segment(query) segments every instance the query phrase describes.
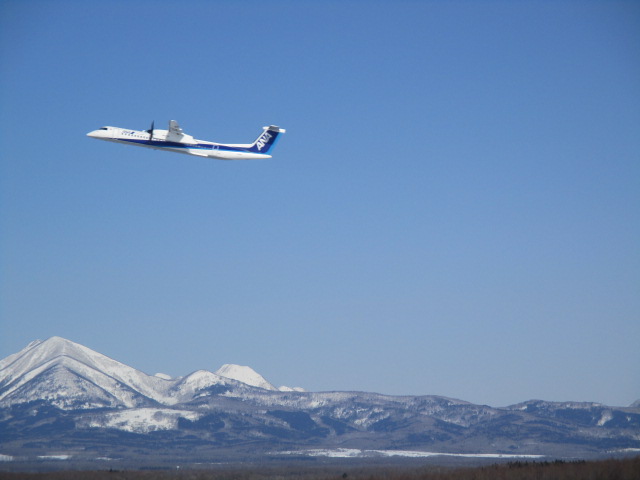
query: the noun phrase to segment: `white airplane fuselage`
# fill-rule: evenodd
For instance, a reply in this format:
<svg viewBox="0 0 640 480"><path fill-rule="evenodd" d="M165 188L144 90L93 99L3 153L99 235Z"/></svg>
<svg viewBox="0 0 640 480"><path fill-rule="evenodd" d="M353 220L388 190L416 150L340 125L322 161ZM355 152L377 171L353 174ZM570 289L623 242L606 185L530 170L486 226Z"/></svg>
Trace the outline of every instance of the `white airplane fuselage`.
<svg viewBox="0 0 640 480"><path fill-rule="evenodd" d="M264 127L264 131L253 144L223 144L197 139L190 135L184 134L176 122L171 120L169 130L154 129L142 131L106 126L88 133L89 137L107 141L143 147L223 160L244 160L273 158L268 153L275 144L279 134L285 132L285 130L275 126Z"/></svg>

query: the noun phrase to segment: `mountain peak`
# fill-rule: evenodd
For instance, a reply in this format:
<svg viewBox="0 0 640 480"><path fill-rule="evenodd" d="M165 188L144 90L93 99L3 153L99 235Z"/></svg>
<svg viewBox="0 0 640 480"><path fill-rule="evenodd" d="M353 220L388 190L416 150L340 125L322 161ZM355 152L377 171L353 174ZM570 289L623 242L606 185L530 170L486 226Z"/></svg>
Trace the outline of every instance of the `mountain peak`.
<svg viewBox="0 0 640 480"><path fill-rule="evenodd" d="M231 379L239 381L248 385L274 391L278 390L275 386L268 382L268 381L249 366L243 366L232 364L225 364L215 372L218 375Z"/></svg>
<svg viewBox="0 0 640 480"><path fill-rule="evenodd" d="M36 340L36 342L45 343L43 342L57 343L75 343L71 341L59 336L53 336L46 339L44 342L39 341L41 340Z"/></svg>
<svg viewBox="0 0 640 480"><path fill-rule="evenodd" d="M38 343L35 347L45 348L47 352L49 352L52 354L60 354L64 355L68 352L76 350L89 350L88 348L76 343L61 337L57 336L53 336L43 341Z"/></svg>
<svg viewBox="0 0 640 480"><path fill-rule="evenodd" d="M47 362L64 355L73 350L82 351L82 349L89 350L85 347L81 346L63 338L54 336L44 341L38 340L32 341L23 349L15 354L11 355L0 362L0 371L11 366L14 374L20 375Z"/></svg>

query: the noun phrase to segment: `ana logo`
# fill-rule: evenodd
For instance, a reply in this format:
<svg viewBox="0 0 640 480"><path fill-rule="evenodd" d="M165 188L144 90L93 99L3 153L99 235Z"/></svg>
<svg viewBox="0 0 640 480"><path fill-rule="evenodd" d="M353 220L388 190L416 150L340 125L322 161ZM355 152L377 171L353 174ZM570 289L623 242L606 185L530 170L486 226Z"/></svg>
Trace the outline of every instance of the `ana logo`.
<svg viewBox="0 0 640 480"><path fill-rule="evenodd" d="M262 150L264 147L272 137L272 135L265 131L259 138L256 143L257 143L258 150Z"/></svg>

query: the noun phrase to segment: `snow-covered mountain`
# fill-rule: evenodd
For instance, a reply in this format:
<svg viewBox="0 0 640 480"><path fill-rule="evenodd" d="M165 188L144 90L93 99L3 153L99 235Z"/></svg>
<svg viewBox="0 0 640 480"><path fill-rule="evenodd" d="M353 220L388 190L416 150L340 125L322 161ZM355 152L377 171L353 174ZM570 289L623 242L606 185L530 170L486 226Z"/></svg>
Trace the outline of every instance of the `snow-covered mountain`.
<svg viewBox="0 0 640 480"><path fill-rule="evenodd" d="M214 373L223 377L239 381L245 384L272 391L293 391L302 392L305 390L300 387L292 387L282 386L277 388L270 383L258 373L250 367L231 364L225 364Z"/></svg>
<svg viewBox="0 0 640 480"><path fill-rule="evenodd" d="M22 403L40 399L48 399L52 405L63 408L132 407L164 400L164 394L168 387L167 381L157 377L152 377L74 342L58 337L52 337L45 341L35 341L16 354L10 356L0 362L0 406Z"/></svg>
<svg viewBox="0 0 640 480"><path fill-rule="evenodd" d="M521 455L584 456L640 449L640 409L637 405L624 408L588 403L531 401L505 408L494 408L438 396L392 396L361 392L307 392L286 387L277 388L250 367L226 364L215 372L200 370L182 377L171 378L166 375L149 375L59 336L43 341L32 342L22 350L0 361L0 455L11 457L34 455L59 455L61 445L65 445L63 455L84 455L99 450L105 455L121 456L130 451L157 456L159 449L169 455L182 455L190 461L235 455L268 455L277 452L330 452L336 449L360 451L406 451L418 456L431 452L461 455L471 454L516 456Z"/></svg>
<svg viewBox="0 0 640 480"><path fill-rule="evenodd" d="M83 346L60 337L52 337L44 341L35 341L16 354L10 356L0 362L0 407L40 400L46 400L60 409L69 409L111 407L139 407L159 404L168 406L191 400L214 388L242 389L242 385L273 391L279 390L249 367L226 364L215 373L202 370L175 379L159 374L151 376ZM287 387L281 387L287 391L292 391Z"/></svg>

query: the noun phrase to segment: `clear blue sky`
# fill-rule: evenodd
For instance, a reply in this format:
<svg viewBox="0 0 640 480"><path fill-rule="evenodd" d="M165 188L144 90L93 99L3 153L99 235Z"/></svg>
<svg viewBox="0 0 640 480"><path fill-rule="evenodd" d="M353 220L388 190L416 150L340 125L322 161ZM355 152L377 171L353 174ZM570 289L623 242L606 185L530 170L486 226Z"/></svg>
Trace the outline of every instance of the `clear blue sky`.
<svg viewBox="0 0 640 480"><path fill-rule="evenodd" d="M58 334L151 374L161 372L176 376L229 363L250 365L273 383L319 390L360 390L394 394L438 394L499 407L530 399L592 401L624 406L640 398L640 3L608 1L396 1L274 2L104 1L0 1L0 255L1 279L0 358L16 352L32 341ZM288 129L270 161L228 163L95 141L84 134L105 124L145 130L153 120L162 127L172 118L196 138L235 143L253 141L263 125L276 124Z"/></svg>

